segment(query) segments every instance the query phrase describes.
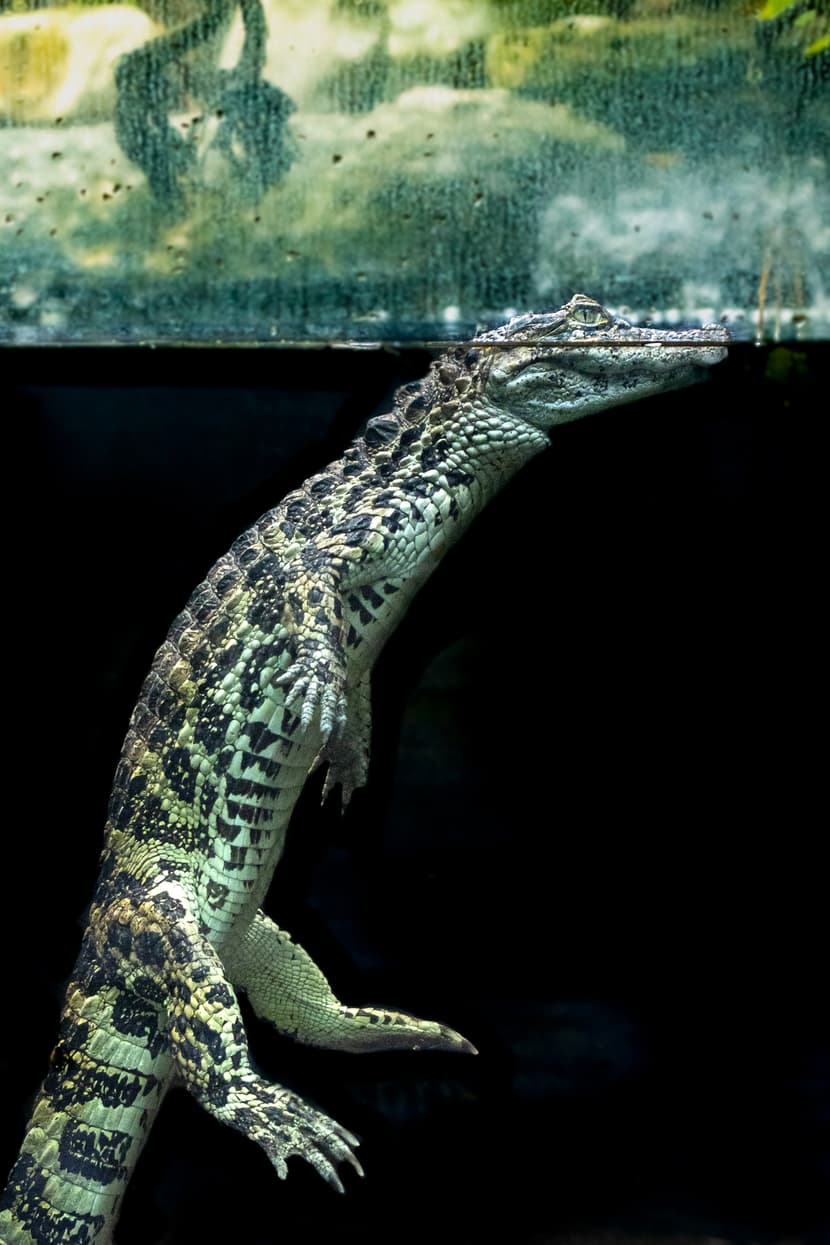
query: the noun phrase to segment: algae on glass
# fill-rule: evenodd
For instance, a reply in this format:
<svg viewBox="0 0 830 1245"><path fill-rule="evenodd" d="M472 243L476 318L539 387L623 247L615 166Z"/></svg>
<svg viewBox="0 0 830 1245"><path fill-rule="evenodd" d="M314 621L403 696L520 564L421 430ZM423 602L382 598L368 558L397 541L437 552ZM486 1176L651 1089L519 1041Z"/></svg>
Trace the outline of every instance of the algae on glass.
<svg viewBox="0 0 830 1245"><path fill-rule="evenodd" d="M458 338L514 309L559 305L577 289L587 289L632 314L678 323L728 315L738 336L819 337L827 331L830 242L828 40L830 18L818 7L698 0L254 0L150 0L146 3L39 8L16 2L0 16L0 183L0 333L3 341L298 341Z"/></svg>

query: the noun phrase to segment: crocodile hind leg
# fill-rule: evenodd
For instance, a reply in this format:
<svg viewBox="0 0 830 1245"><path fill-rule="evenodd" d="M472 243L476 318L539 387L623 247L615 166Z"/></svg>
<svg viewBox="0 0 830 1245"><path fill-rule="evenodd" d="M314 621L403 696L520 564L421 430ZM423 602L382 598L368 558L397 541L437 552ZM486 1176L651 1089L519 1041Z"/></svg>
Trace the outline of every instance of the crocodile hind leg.
<svg viewBox="0 0 830 1245"><path fill-rule="evenodd" d="M250 1065L246 1036L237 1000L215 949L200 932L185 889L169 877L149 888L137 888L127 897L120 897L91 912L91 924L99 957L110 975L121 980L128 989L163 1009L167 1037L178 1075L188 1091L216 1118L248 1136L264 1149L281 1179L287 1175L286 1159L299 1154L336 1190L344 1190L335 1166L345 1160L362 1174L352 1148L360 1143L349 1132L291 1092L258 1076Z"/></svg>
<svg viewBox="0 0 830 1245"><path fill-rule="evenodd" d="M256 915L240 943L225 958L228 973L235 986L246 992L257 1015L270 1022L280 1031L308 1045L359 1053L400 1049L450 1051L476 1054L475 1048L457 1032L436 1022L420 1019L405 1013L373 1007L346 1007L336 998L323 974L304 950L261 911Z"/></svg>

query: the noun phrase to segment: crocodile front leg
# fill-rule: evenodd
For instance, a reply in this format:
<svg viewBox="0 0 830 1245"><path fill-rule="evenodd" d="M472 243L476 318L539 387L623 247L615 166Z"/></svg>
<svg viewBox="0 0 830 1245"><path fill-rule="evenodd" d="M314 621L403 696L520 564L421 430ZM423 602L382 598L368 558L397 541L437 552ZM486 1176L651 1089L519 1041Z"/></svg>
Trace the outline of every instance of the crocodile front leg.
<svg viewBox="0 0 830 1245"><path fill-rule="evenodd" d="M314 771L320 764L327 764L327 770L321 800L323 804L335 786L341 785L341 807L345 810L355 790L365 785L368 777L372 728L370 676L368 670L347 693L346 719L340 731L328 740L319 753L310 771Z"/></svg>
<svg viewBox="0 0 830 1245"><path fill-rule="evenodd" d="M334 530L334 534L302 549L283 567L285 605L282 619L293 651L290 662L274 680L275 686L285 690L285 707L295 707L304 731L318 718L322 742L336 744L346 728L352 708L365 713L364 692L350 684L351 665L349 647L354 641L353 601L357 592L391 575L399 577L410 562L417 563L421 550L401 552L389 546L386 536L371 525L377 520L369 513L352 515ZM352 737L357 738L368 730L363 724L357 724ZM384 599L372 592L381 607ZM373 621L372 614L366 611L366 622ZM398 592L399 584L387 591Z"/></svg>
<svg viewBox="0 0 830 1245"><path fill-rule="evenodd" d="M285 623L296 647L291 665L273 681L286 691L285 704L288 709L297 703L302 729L308 728L318 712L321 735L324 742L335 732L341 731L346 721L346 687L347 669L343 634L342 561L315 548L302 554L298 565L288 567L285 572L287 583Z"/></svg>
<svg viewBox="0 0 830 1245"><path fill-rule="evenodd" d="M235 986L246 992L257 1016L273 1024L279 1031L305 1044L357 1053L392 1050L428 1050L476 1053L475 1047L457 1032L436 1022L420 1019L409 1014L375 1007L346 1007L337 999L324 975L304 950L260 910L241 941L225 958L228 975Z"/></svg>

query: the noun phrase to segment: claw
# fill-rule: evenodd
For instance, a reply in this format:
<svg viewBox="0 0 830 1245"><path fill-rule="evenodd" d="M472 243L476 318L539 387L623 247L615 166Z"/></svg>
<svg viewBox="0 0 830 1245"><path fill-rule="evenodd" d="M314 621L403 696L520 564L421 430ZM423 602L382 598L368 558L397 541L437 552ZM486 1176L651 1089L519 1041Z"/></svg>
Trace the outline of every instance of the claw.
<svg viewBox="0 0 830 1245"><path fill-rule="evenodd" d="M341 1193L345 1192L344 1188L333 1162L326 1157L322 1157L319 1166L316 1162L314 1166L329 1184ZM335 1155L337 1163L348 1162L361 1178L365 1177L364 1171L357 1157L347 1148Z"/></svg>
<svg viewBox="0 0 830 1245"><path fill-rule="evenodd" d="M315 1164L315 1167L318 1172L335 1191L341 1194L345 1194L345 1189L335 1169L329 1164L324 1165L328 1170L323 1170L323 1164Z"/></svg>
<svg viewBox="0 0 830 1245"><path fill-rule="evenodd" d="M361 1178L365 1178L365 1172L356 1155L350 1152L346 1157L346 1159Z"/></svg>
<svg viewBox="0 0 830 1245"><path fill-rule="evenodd" d="M342 1139L351 1147L357 1147L361 1144L359 1139L357 1137L344 1127L334 1122L336 1130Z"/></svg>
<svg viewBox="0 0 830 1245"><path fill-rule="evenodd" d="M289 669L274 680L275 686L286 688L285 705L288 709L301 700L300 721L303 730L308 729L319 709L320 730L323 743L327 742L334 732L342 729L346 721L346 697L342 688L343 676L336 664L329 659L300 656Z"/></svg>
<svg viewBox="0 0 830 1245"><path fill-rule="evenodd" d="M347 1163L350 1163L360 1177L365 1177L366 1174L361 1166L360 1160L349 1149L345 1156ZM352 1137L351 1145L360 1145L356 1137ZM351 1133L349 1134L351 1138Z"/></svg>
<svg viewBox="0 0 830 1245"><path fill-rule="evenodd" d="M345 1191L336 1167L347 1161L362 1178L363 1168L352 1151L359 1143L359 1139L336 1121L317 1111L292 1094L281 1097L277 1109L279 1118L269 1120L271 1128L266 1127L266 1135L259 1138L281 1180L288 1175L287 1160L294 1156L303 1157L332 1188L341 1194ZM273 1123L278 1123L279 1131L274 1134Z"/></svg>

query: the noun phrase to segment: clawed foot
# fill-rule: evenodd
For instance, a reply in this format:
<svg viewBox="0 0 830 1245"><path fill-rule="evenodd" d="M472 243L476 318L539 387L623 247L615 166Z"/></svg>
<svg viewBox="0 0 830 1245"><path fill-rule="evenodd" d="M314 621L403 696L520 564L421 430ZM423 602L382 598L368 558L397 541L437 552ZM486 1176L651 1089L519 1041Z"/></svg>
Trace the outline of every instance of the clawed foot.
<svg viewBox="0 0 830 1245"><path fill-rule="evenodd" d="M301 701L300 718L302 729L308 729L318 711L321 735L324 743L328 741L333 732L341 732L346 721L345 672L337 656L321 646L313 648L301 648L295 660L289 668L275 680L275 685L288 689L285 704L288 709Z"/></svg>
<svg viewBox="0 0 830 1245"><path fill-rule="evenodd" d="M308 1162L328 1184L338 1192L343 1193L344 1188L336 1167L343 1162L348 1162L361 1177L365 1173L353 1150L361 1143L354 1135L335 1121L293 1094L285 1092L280 1095L276 1104L259 1104L251 1110L243 1130L264 1149L281 1179L285 1179L288 1173L287 1160L296 1155Z"/></svg>
<svg viewBox="0 0 830 1245"><path fill-rule="evenodd" d="M455 1030L437 1022L418 1018L410 1014L376 1007L349 1007L340 1005L336 1031L329 1036L326 1045L331 1048L358 1052L403 1050L412 1051L429 1051L468 1054L478 1054L475 1046Z"/></svg>
<svg viewBox="0 0 830 1245"><path fill-rule="evenodd" d="M344 811L355 790L364 785L367 779L369 762L368 751L361 741L351 737L348 723L319 752L309 772L314 772L321 764L328 765L322 792L321 803L325 803L330 793L339 785L341 789L341 806Z"/></svg>

